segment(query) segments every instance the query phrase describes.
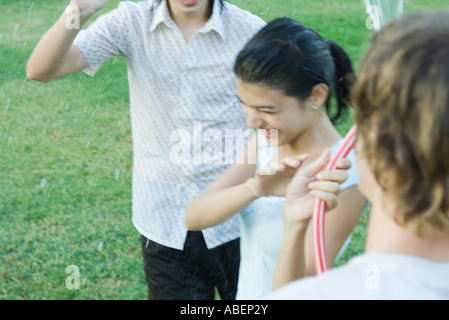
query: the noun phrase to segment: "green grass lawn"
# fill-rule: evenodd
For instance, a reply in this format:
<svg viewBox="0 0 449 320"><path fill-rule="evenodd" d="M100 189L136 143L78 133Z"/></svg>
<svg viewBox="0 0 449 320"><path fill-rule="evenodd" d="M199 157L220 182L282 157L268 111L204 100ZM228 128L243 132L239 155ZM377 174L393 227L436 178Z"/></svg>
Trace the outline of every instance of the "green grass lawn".
<svg viewBox="0 0 449 320"><path fill-rule="evenodd" d="M25 70L27 60L37 42L63 11L69 1L0 0L0 99L0 299L146 299L146 292L140 246L140 236L131 224L131 191L132 147L125 59L119 58L107 61L93 79L81 73L46 84L26 80ZM361 0L274 0L233 0L232 2L259 15L266 21L282 16L295 18L315 29L324 36L337 42L345 48L357 67L366 48L372 31L365 27L367 16ZM367 217L365 216L355 230L353 240L342 262L363 251ZM405 11L448 8L447 0L408 0ZM68 265L79 267L80 288L71 290L66 287ZM342 135L352 124L350 117L337 125ZM111 0L102 13L115 8L119 1Z"/></svg>

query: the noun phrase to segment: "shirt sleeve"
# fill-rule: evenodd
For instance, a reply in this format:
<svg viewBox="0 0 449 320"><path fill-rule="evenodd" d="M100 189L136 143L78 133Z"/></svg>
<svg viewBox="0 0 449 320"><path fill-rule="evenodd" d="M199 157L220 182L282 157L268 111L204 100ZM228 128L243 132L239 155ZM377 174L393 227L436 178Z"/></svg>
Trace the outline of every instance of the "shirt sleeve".
<svg viewBox="0 0 449 320"><path fill-rule="evenodd" d="M129 45L129 14L126 2L121 2L117 8L107 13L102 15L98 18L86 29L80 31L73 44L79 48L90 66L82 71L92 76L96 73L104 61L110 58L120 56L126 56Z"/></svg>

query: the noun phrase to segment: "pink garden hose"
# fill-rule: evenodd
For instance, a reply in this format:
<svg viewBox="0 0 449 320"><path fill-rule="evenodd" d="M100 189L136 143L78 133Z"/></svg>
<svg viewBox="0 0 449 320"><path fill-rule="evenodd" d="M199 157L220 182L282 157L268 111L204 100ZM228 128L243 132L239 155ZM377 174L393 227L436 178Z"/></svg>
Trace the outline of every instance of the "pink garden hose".
<svg viewBox="0 0 449 320"><path fill-rule="evenodd" d="M326 209L326 202L320 199L316 199L313 214L312 224L313 240L315 262L316 274L319 275L328 270L328 265L324 235L324 217ZM355 142L357 129L355 124L348 132L335 155L331 160L325 170L332 170L336 169L338 161L346 157L353 147Z"/></svg>
<svg viewBox="0 0 449 320"><path fill-rule="evenodd" d="M316 274L319 275L327 271L328 265L324 235L324 216L326 209L326 203L320 199L316 199L313 214L312 227ZM370 16L371 21L376 30L380 30L386 23L399 17L402 15L404 8L404 0L364 0L365 5ZM339 148L336 154L327 167L326 170L331 170L336 168L336 165L339 160L346 157L354 145L356 136L357 129L354 125L346 135L343 142Z"/></svg>

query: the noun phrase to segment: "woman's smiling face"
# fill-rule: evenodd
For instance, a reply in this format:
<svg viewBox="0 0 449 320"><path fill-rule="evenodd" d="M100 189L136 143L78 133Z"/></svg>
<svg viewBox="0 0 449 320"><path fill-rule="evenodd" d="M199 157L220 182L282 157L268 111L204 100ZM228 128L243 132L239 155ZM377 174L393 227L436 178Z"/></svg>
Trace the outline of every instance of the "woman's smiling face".
<svg viewBox="0 0 449 320"><path fill-rule="evenodd" d="M247 116L247 126L251 129L268 129L266 130L259 130L267 139L269 144L276 147L286 144L292 144L306 131L313 121L313 117L316 110L305 106L305 103L301 101L296 97L286 96L281 90L268 87L264 85L247 83L237 77L237 87L238 97L242 104L243 111Z"/></svg>

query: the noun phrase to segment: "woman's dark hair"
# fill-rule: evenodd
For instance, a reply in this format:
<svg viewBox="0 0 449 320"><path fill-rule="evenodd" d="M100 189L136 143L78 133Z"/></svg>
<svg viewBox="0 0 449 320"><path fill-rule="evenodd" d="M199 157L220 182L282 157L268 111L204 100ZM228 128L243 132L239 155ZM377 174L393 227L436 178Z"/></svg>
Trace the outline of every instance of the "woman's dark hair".
<svg viewBox="0 0 449 320"><path fill-rule="evenodd" d="M326 102L326 110L329 115L331 96L335 94L337 102L335 115L329 116L332 122L339 119L350 104L350 90L354 77L353 67L347 54L337 43L323 38L318 33L297 21L289 18L279 18L269 23L254 36L237 56L234 68L235 73L238 78L247 83L262 84L282 90L286 95L296 97L301 100L306 100L310 95L313 87L318 84L325 84L329 89L329 96Z"/></svg>

